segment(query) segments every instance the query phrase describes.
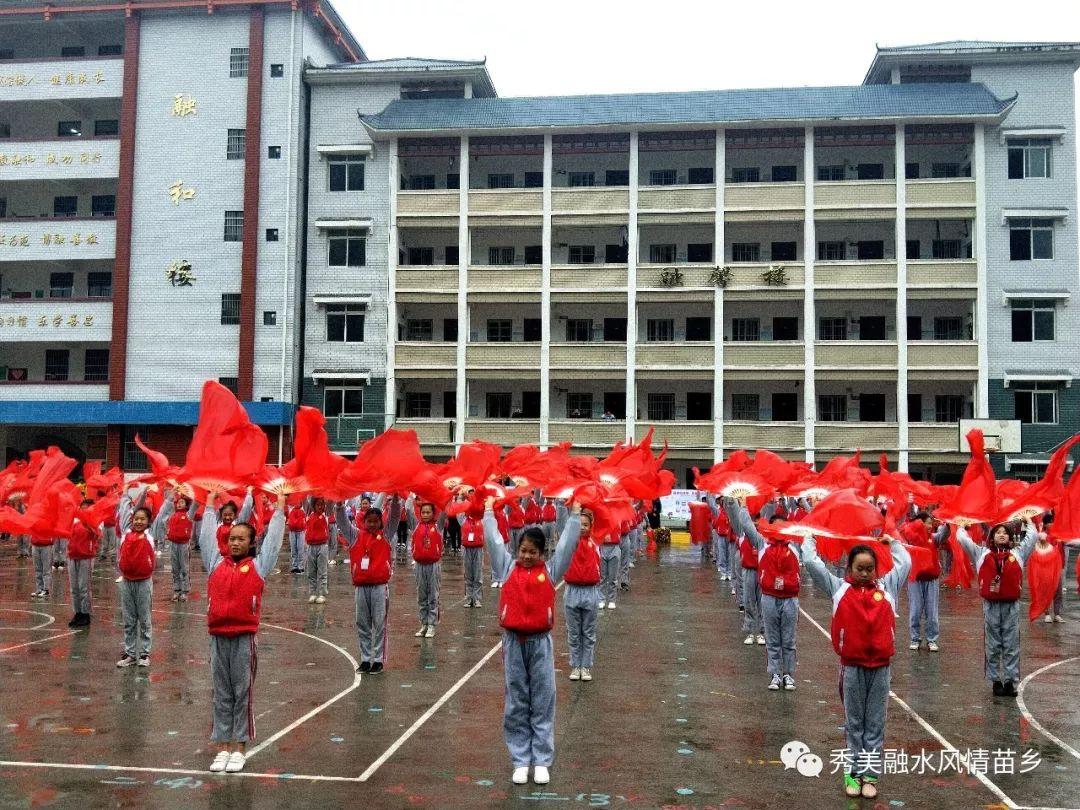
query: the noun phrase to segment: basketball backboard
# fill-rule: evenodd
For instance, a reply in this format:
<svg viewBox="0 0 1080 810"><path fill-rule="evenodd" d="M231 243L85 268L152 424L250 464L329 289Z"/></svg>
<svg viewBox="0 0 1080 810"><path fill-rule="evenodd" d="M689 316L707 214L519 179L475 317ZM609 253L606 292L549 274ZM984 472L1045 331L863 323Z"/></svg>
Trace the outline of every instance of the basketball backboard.
<svg viewBox="0 0 1080 810"><path fill-rule="evenodd" d="M966 434L973 429L982 429L985 441L985 448L988 453L1002 452L1007 453L1021 453L1021 424L1019 420L967 419L961 419L958 424L959 428L958 447L960 452L970 452L970 448L966 439Z"/></svg>

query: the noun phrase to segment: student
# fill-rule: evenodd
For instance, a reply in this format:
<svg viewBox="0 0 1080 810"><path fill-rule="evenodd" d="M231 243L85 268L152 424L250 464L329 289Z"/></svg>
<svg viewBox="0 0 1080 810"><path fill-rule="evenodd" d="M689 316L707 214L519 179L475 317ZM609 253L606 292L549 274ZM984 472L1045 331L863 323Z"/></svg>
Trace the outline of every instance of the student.
<svg viewBox="0 0 1080 810"><path fill-rule="evenodd" d="M482 608L482 594L483 548L484 544L483 529L479 519L468 513L463 513L457 516L460 523L460 534L463 551L463 569L464 573L466 608Z"/></svg>
<svg viewBox="0 0 1080 810"><path fill-rule="evenodd" d="M985 664L986 679L991 682L994 696L1017 697L1016 684L1019 678L1020 639L1019 634L1019 603L1023 582L1023 568L1036 543L1038 532L1028 523L1024 539L1017 548L1017 533L1012 524L997 524L989 531L986 547L977 546L963 526L957 532L957 537L972 563L983 600Z"/></svg>
<svg viewBox="0 0 1080 810"><path fill-rule="evenodd" d="M166 538L169 542L170 550L170 563L173 586L172 602L186 602L190 591L190 544L194 529L193 517L195 503L180 495L175 502L175 511L166 521Z"/></svg>
<svg viewBox="0 0 1080 810"><path fill-rule="evenodd" d="M400 516L400 506L396 497L390 503L390 516L384 531L382 509L370 507L370 500L365 499L369 505L362 513L362 526L359 530L349 518L344 505L339 503L335 515L335 521L348 548L351 576L355 589L355 617L361 661L357 671L363 673L377 674L383 671L387 648L387 617L390 591L389 584L392 574L392 550L388 537L395 535Z"/></svg>
<svg viewBox="0 0 1080 810"><path fill-rule="evenodd" d="M287 517L287 524L290 552L290 573L296 574L304 572L305 560L305 544L304 535L307 519L307 515L301 505L297 504L290 508Z"/></svg>
<svg viewBox="0 0 1080 810"><path fill-rule="evenodd" d="M53 540L52 568L57 570L66 568L67 558L68 540L65 538L58 537Z"/></svg>
<svg viewBox="0 0 1080 810"><path fill-rule="evenodd" d="M542 528L547 539L547 548L551 549L554 542L555 524L557 517L557 512L552 498L546 498L540 510L540 517Z"/></svg>
<svg viewBox="0 0 1080 810"><path fill-rule="evenodd" d="M635 543L632 524L629 520L620 525L621 533L619 539L619 589L624 592L630 590L630 568L633 561L634 547Z"/></svg>
<svg viewBox="0 0 1080 810"><path fill-rule="evenodd" d="M600 594L598 601L598 609L616 609L616 601L615 601L618 585L619 570L621 559L620 537L617 529L600 537L599 550L601 561L601 580L599 588Z"/></svg>
<svg viewBox="0 0 1080 810"><path fill-rule="evenodd" d="M506 508L507 516L507 525L510 533L509 552L511 556L516 556L517 545L524 531L526 520L525 512L519 499L515 498L509 501Z"/></svg>
<svg viewBox="0 0 1080 810"><path fill-rule="evenodd" d="M261 548L255 556L255 530L247 522L236 522L230 527L228 540L229 554L224 557L218 552L213 507L214 493L209 493L200 547L203 563L208 573L207 588L208 603L207 618L210 641L210 666L213 683L213 723L211 741L220 747L209 769L213 772L239 772L245 767L245 746L255 735L252 689L257 667L257 634L260 624L265 579L275 565L285 534L285 495L278 496L277 508L269 525Z"/></svg>
<svg viewBox="0 0 1080 810"><path fill-rule="evenodd" d="M742 631L745 635L743 645L766 645L761 610L761 589L760 585L758 553L752 541L742 530L741 523L734 510L734 500L726 499L725 506L733 533L736 538L741 574L741 608L743 612Z"/></svg>
<svg viewBox="0 0 1080 810"><path fill-rule="evenodd" d="M713 515L712 526L712 534L715 562L720 581L731 581L729 557L729 547L728 538L732 535L732 530L726 512L716 507L715 496L709 495L707 499Z"/></svg>
<svg viewBox="0 0 1080 810"><path fill-rule="evenodd" d="M412 532L412 557L415 563L414 572L417 588L418 611L421 624L414 636L430 638L435 636L435 626L439 618L439 600L441 581L441 562L443 550L443 524L444 518L441 513L437 518L434 504L425 502L420 505L419 512L420 521Z"/></svg>
<svg viewBox="0 0 1080 810"><path fill-rule="evenodd" d="M251 486L249 487L239 512L235 504L231 501L224 504L219 510L218 514L220 524L217 528L216 541L219 553L223 557L228 556L228 537L231 525L235 522L247 522L251 519L254 503Z"/></svg>
<svg viewBox="0 0 1080 810"><path fill-rule="evenodd" d="M909 649L916 651L920 649L923 627L925 623L925 638L929 652L939 651L939 581L941 574L940 549L947 539L949 524L942 523L932 534L932 519L928 512L920 511L900 527L901 539L909 546L926 549L930 553L931 564L917 574L915 581L907 583L908 597L910 641Z"/></svg>
<svg viewBox="0 0 1080 810"><path fill-rule="evenodd" d="M304 540L307 550L307 559L306 566L309 591L308 603L324 604L328 595L328 548L329 530L328 521L325 511L326 505L323 498L317 497L312 500L312 512L308 515L304 531Z"/></svg>
<svg viewBox="0 0 1080 810"><path fill-rule="evenodd" d="M832 600L831 638L841 664L840 692L845 712L846 749L851 759L845 764L844 791L848 797L874 798L878 795L892 659L895 653L895 626L897 595L900 585L907 580L911 562L910 556L901 543L883 535L882 540L891 550L893 568L879 580L877 558L871 546L860 544L849 550L844 580L832 574L818 556L814 538L807 536L802 545L803 562L812 579Z"/></svg>
<svg viewBox="0 0 1080 810"><path fill-rule="evenodd" d="M137 664L142 667L149 667L152 636L151 607L154 571L156 559L152 538L150 509L141 505L146 493L144 489L134 504L128 494L121 500L118 524L121 536L117 554L121 580L119 584L124 630L124 653L116 667L125 668ZM166 497L165 504L172 500Z"/></svg>
<svg viewBox="0 0 1080 810"><path fill-rule="evenodd" d="M504 735L513 765L512 782L519 785L527 782L530 764L534 769L533 780L535 784L548 784L554 753L554 722L556 695L553 643L550 630L554 627L555 582L563 577L575 553L581 529L579 505L575 504L550 561L543 562L546 540L543 531L531 528L523 532L516 559L509 555L499 533L492 508L495 499L488 497L483 521L485 542L489 554L495 559L504 584L500 597L499 616L502 629L505 689Z"/></svg>
<svg viewBox="0 0 1080 810"><path fill-rule="evenodd" d="M47 537L40 537L32 534L30 538L32 558L35 575L35 591L30 594L31 598L47 598L50 592L49 585L51 579L51 571L54 567L52 561L54 546L54 539Z"/></svg>
<svg viewBox="0 0 1080 810"><path fill-rule="evenodd" d="M592 670L597 637L598 605L601 599L599 585L601 578L600 549L592 537L592 513L584 509L580 513L580 539L564 577L566 584L564 603L571 665L570 680L593 681Z"/></svg>
<svg viewBox="0 0 1080 810"><path fill-rule="evenodd" d="M98 527L89 525L76 516L73 523L68 549L68 555L71 562L68 573L74 615L67 625L72 628L89 626L91 622L91 594L90 590L93 562L97 555L99 538ZM92 500L84 499L80 506L81 510L93 506Z"/></svg>

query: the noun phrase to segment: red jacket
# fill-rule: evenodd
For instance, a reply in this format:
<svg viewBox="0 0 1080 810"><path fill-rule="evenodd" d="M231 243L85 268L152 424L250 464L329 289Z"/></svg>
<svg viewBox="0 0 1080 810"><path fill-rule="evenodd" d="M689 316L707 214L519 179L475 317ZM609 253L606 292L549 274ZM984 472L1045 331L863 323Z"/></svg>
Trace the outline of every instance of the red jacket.
<svg viewBox="0 0 1080 810"><path fill-rule="evenodd" d="M68 557L72 559L93 559L97 554L99 538L95 527L89 526L76 518L73 525L68 547Z"/></svg>
<svg viewBox="0 0 1080 810"><path fill-rule="evenodd" d="M190 542L193 531L193 523L188 516L186 511L179 511L172 514L167 522L167 527L166 536L169 541L175 543L186 544Z"/></svg>
<svg viewBox="0 0 1080 810"><path fill-rule="evenodd" d="M390 580L392 571L391 560L391 547L382 531L372 534L360 528L356 541L349 549L352 582L356 587L386 584ZM365 558L367 563L365 568Z"/></svg>
<svg viewBox="0 0 1080 810"><path fill-rule="evenodd" d="M714 517L712 523L713 530L719 537L730 538L732 533L730 523L725 511L720 509Z"/></svg>
<svg viewBox="0 0 1080 810"><path fill-rule="evenodd" d="M888 594L876 584L870 587L859 587L846 580L833 595L833 612L831 626L831 635L834 649L839 656L843 665L876 668L888 666L895 652L895 608Z"/></svg>
<svg viewBox="0 0 1080 810"><path fill-rule="evenodd" d="M49 537L39 537L35 535L31 535L30 539L31 541L31 545L37 547L50 547L55 543L55 538Z"/></svg>
<svg viewBox="0 0 1080 810"><path fill-rule="evenodd" d="M541 522L555 522L557 518L557 513L554 504L547 502L541 507L540 512Z"/></svg>
<svg viewBox="0 0 1080 810"><path fill-rule="evenodd" d="M619 545L621 538L617 531L613 531L613 532L603 535L600 539L599 545Z"/></svg>
<svg viewBox="0 0 1080 810"><path fill-rule="evenodd" d="M317 512L313 512L307 519L305 530L305 543L308 545L322 545L328 542L329 533L328 522L325 513Z"/></svg>
<svg viewBox="0 0 1080 810"><path fill-rule="evenodd" d="M287 517L287 531L296 532L304 531L306 527L307 516L303 509L298 506L294 506L289 511Z"/></svg>
<svg viewBox="0 0 1080 810"><path fill-rule="evenodd" d="M223 522L219 524L216 530L216 538L219 551L223 558L231 556L228 550L228 537L231 530L232 522Z"/></svg>
<svg viewBox="0 0 1080 810"><path fill-rule="evenodd" d="M759 566L759 557L758 552L750 541L744 536L740 536L737 541L737 546L740 556L743 569L750 569L757 570Z"/></svg>
<svg viewBox="0 0 1080 810"><path fill-rule="evenodd" d="M504 543L509 543L510 539L510 527L505 512L501 509L497 509L494 514L499 531Z"/></svg>
<svg viewBox="0 0 1080 810"><path fill-rule="evenodd" d="M461 524L461 542L463 547L484 547L484 533L482 525L479 521L467 517Z"/></svg>
<svg viewBox="0 0 1080 810"><path fill-rule="evenodd" d="M591 537L580 539L564 578L568 585L590 586L595 585L601 581L600 562L598 547Z"/></svg>
<svg viewBox="0 0 1080 810"><path fill-rule="evenodd" d="M524 509L526 525L535 525L541 522L541 512L539 507L534 500L530 499L527 500Z"/></svg>
<svg viewBox="0 0 1080 810"><path fill-rule="evenodd" d="M515 499L508 504L508 514L507 521L509 529L520 529L525 527L525 512Z"/></svg>
<svg viewBox="0 0 1080 810"><path fill-rule="evenodd" d="M555 589L545 565L537 564L529 568L515 563L502 587L500 595L500 624L504 629L523 635L529 635L551 631L554 626Z"/></svg>
<svg viewBox="0 0 1080 810"><path fill-rule="evenodd" d="M156 561L154 549L151 541L148 532L138 533L131 531L124 536L120 543L117 563L121 574L128 581L142 581L152 577Z"/></svg>
<svg viewBox="0 0 1080 810"><path fill-rule="evenodd" d="M442 556L443 548L443 536L436 523L420 523L413 532L412 541L412 555L415 562L428 564L439 562Z"/></svg>
<svg viewBox="0 0 1080 810"><path fill-rule="evenodd" d="M912 520L904 523L900 530L901 538L903 542L913 547L926 549L930 551L931 562L930 566L915 577L915 581L930 581L937 580L941 574L940 557L937 546L929 530L922 521Z"/></svg>
<svg viewBox="0 0 1080 810"><path fill-rule="evenodd" d="M208 630L211 635L230 637L256 633L259 629L264 581L257 571L253 559L249 556L236 563L230 556L222 559L209 576L207 584L208 605L207 610Z"/></svg>
<svg viewBox="0 0 1080 810"><path fill-rule="evenodd" d="M978 570L978 577L981 597L989 601L1017 601L1021 596L1023 577L1023 569L1014 552L1008 550L999 552L991 551L984 555ZM996 589L993 584L996 577L1001 577Z"/></svg>
<svg viewBox="0 0 1080 810"><path fill-rule="evenodd" d="M789 598L798 596L800 588L800 561L796 553L792 551L787 541L769 539L759 555L759 578L762 593L777 598Z"/></svg>

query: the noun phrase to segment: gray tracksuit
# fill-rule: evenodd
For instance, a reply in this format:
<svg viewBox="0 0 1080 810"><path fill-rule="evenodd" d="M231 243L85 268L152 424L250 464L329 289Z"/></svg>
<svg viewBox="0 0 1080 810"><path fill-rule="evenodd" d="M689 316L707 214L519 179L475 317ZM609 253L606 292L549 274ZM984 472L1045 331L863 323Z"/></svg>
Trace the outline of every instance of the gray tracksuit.
<svg viewBox="0 0 1080 810"><path fill-rule="evenodd" d="M599 544L601 563L601 581L599 588L601 598L597 601L615 602L618 589L619 569L621 561L621 549L620 544Z"/></svg>
<svg viewBox="0 0 1080 810"><path fill-rule="evenodd" d="M251 693L257 668L257 633L246 633L234 636L210 635L210 663L213 686L213 727L211 739L215 743L247 742L255 737L254 709L252 704ZM285 515L279 508L270 520L261 546L253 561L257 573L264 580L274 568L285 534ZM211 510L207 510L204 517L199 546L204 566L209 576L223 560L216 543L217 515Z"/></svg>
<svg viewBox="0 0 1080 810"><path fill-rule="evenodd" d="M26 557L31 556L31 543L29 535L24 534L16 536L17 552L17 556L21 556Z"/></svg>
<svg viewBox="0 0 1080 810"><path fill-rule="evenodd" d="M907 583L909 616L909 634L912 643L920 643L925 628L925 641L936 643L939 639L939 610L940 578ZM935 554L945 544L949 533L949 524L942 524L934 534Z"/></svg>
<svg viewBox="0 0 1080 810"><path fill-rule="evenodd" d="M984 662L986 679L991 682L1015 682L1019 680L1020 639L1019 622L1019 601L995 601L983 599L984 625ZM971 561L976 577L985 558L990 552L988 548L974 543L965 529L960 527L957 532L957 538ZM1025 565L1035 546L1037 539L1037 531L1029 523L1024 540L1015 549L1014 554L1021 567Z"/></svg>
<svg viewBox="0 0 1080 810"><path fill-rule="evenodd" d="M568 643L571 668L592 668L597 640L598 606L600 599L600 591L597 585L590 586L567 584L565 588L564 609L567 625Z"/></svg>
<svg viewBox="0 0 1080 810"><path fill-rule="evenodd" d="M730 570L729 555L729 546L726 537L719 534L713 529L711 532L713 551L717 572L724 575L728 575ZM718 507L715 494L707 493L706 500L714 517L718 514Z"/></svg>
<svg viewBox="0 0 1080 810"><path fill-rule="evenodd" d="M633 559L635 541L632 530L620 536L619 551L620 549L619 568L619 585L629 587L630 581L630 564Z"/></svg>
<svg viewBox="0 0 1080 810"><path fill-rule="evenodd" d="M153 576L143 580L135 581L122 578L119 585L124 634L124 655L135 658L149 657L152 644L152 618L151 609L153 586ZM126 494L121 500L118 510L117 530L120 537L117 554L118 558L129 533L133 514L145 500L146 492L145 487L134 502ZM167 492L163 506L145 534L152 546L163 530L164 522L174 510L169 506L171 500Z"/></svg>
<svg viewBox="0 0 1080 810"><path fill-rule="evenodd" d="M421 625L430 626L437 624L440 616L441 561L426 563L416 562L414 566L414 576L417 588L417 594L418 614ZM413 518L414 513L411 507L407 505L410 535L419 523ZM441 512L436 519L435 526L440 535L444 532L445 514Z"/></svg>
<svg viewBox="0 0 1080 810"><path fill-rule="evenodd" d="M190 592L190 541L186 543L170 542L170 564L174 594L186 594ZM194 516L197 510L197 503L192 499L187 513L189 519L194 520ZM193 540L194 538L194 523L193 525Z"/></svg>
<svg viewBox="0 0 1080 810"><path fill-rule="evenodd" d="M361 660L373 663L383 663L387 655L387 643L386 620L388 612L390 589L389 583L355 586L355 623ZM335 521L341 538L350 551L359 536L359 532L346 513L344 505L340 503L335 513ZM400 502L395 498L391 504L388 522L383 532L385 538L395 537L400 517ZM392 539L386 541L392 545L388 553L393 561Z"/></svg>
<svg viewBox="0 0 1080 810"><path fill-rule="evenodd" d="M68 574L74 613L89 614L91 610L91 592L90 585L93 563L93 559L70 559L68 569Z"/></svg>
<svg viewBox="0 0 1080 810"><path fill-rule="evenodd" d="M46 592L50 590L51 575L50 570L52 565L53 545L42 546L38 545L32 545L31 554L34 567L36 592Z"/></svg>
<svg viewBox="0 0 1080 810"><path fill-rule="evenodd" d="M554 756L554 728L556 697L554 657L551 632L544 632L523 636L504 629L502 642L505 680L504 737L514 767L551 766ZM563 577L571 561L579 539L581 525L578 516L572 515L567 521L551 559L545 564L548 576L553 585ZM487 510L483 519L486 547L496 564L501 581L505 581L516 563L506 550L492 512Z"/></svg>
<svg viewBox="0 0 1080 810"><path fill-rule="evenodd" d="M742 568L740 555L741 593L741 603L744 608L742 623L742 633L764 635L764 628L761 611L761 596L759 576L757 569ZM740 528L735 528L740 525L734 503L729 499L724 505L727 510L733 533L738 537L742 537L745 533ZM736 554L738 554L738 543L736 543Z"/></svg>
<svg viewBox="0 0 1080 810"><path fill-rule="evenodd" d="M306 548L304 538L305 534L303 530L297 531L289 531L290 557L290 570L304 569L306 563Z"/></svg>
<svg viewBox="0 0 1080 810"><path fill-rule="evenodd" d="M467 546L462 542L462 555L466 603L475 605L482 603L483 573L483 559L484 551L482 546ZM459 524L463 526L466 517L463 513L457 516ZM516 550L510 556L516 556Z"/></svg>
<svg viewBox="0 0 1080 810"><path fill-rule="evenodd" d="M842 665L840 694L845 706L845 726L847 750L852 758L852 762L844 767L847 772L879 778L881 774L881 765L891 673L891 665L876 668ZM802 546L802 556L805 567L816 585L833 600L833 612L849 585L843 580L831 573L818 556L813 537L807 537ZM890 548L894 564L892 570L878 581L895 613L900 585L907 580L911 565L910 555L900 542L891 542Z"/></svg>

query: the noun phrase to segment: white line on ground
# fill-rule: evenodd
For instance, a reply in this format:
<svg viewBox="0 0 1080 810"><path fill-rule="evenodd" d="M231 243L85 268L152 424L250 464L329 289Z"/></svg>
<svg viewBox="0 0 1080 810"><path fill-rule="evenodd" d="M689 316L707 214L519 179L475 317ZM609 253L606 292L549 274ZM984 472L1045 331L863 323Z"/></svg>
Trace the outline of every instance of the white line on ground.
<svg viewBox="0 0 1080 810"><path fill-rule="evenodd" d="M53 640L64 637L74 635L80 631L72 630L62 633L56 634L40 639L20 644L12 645L0 648L0 653L4 653Z"/></svg>
<svg viewBox="0 0 1080 810"><path fill-rule="evenodd" d="M1031 726L1075 758L1080 760L1080 751L1065 742L1048 730L1037 721L1028 709L1024 697L1025 688L1032 679L1045 672L1064 663L1080 660L1080 655L1070 658L1058 660L1030 673L1021 682L1018 688L1017 704L1022 714ZM1068 694L1066 690L1059 694Z"/></svg>
<svg viewBox="0 0 1080 810"><path fill-rule="evenodd" d="M46 621L31 627L10 627L0 626L0 631L32 631L41 629L55 623L55 616L41 611L12 608L0 608L0 613L7 613L14 612L45 617Z"/></svg>

